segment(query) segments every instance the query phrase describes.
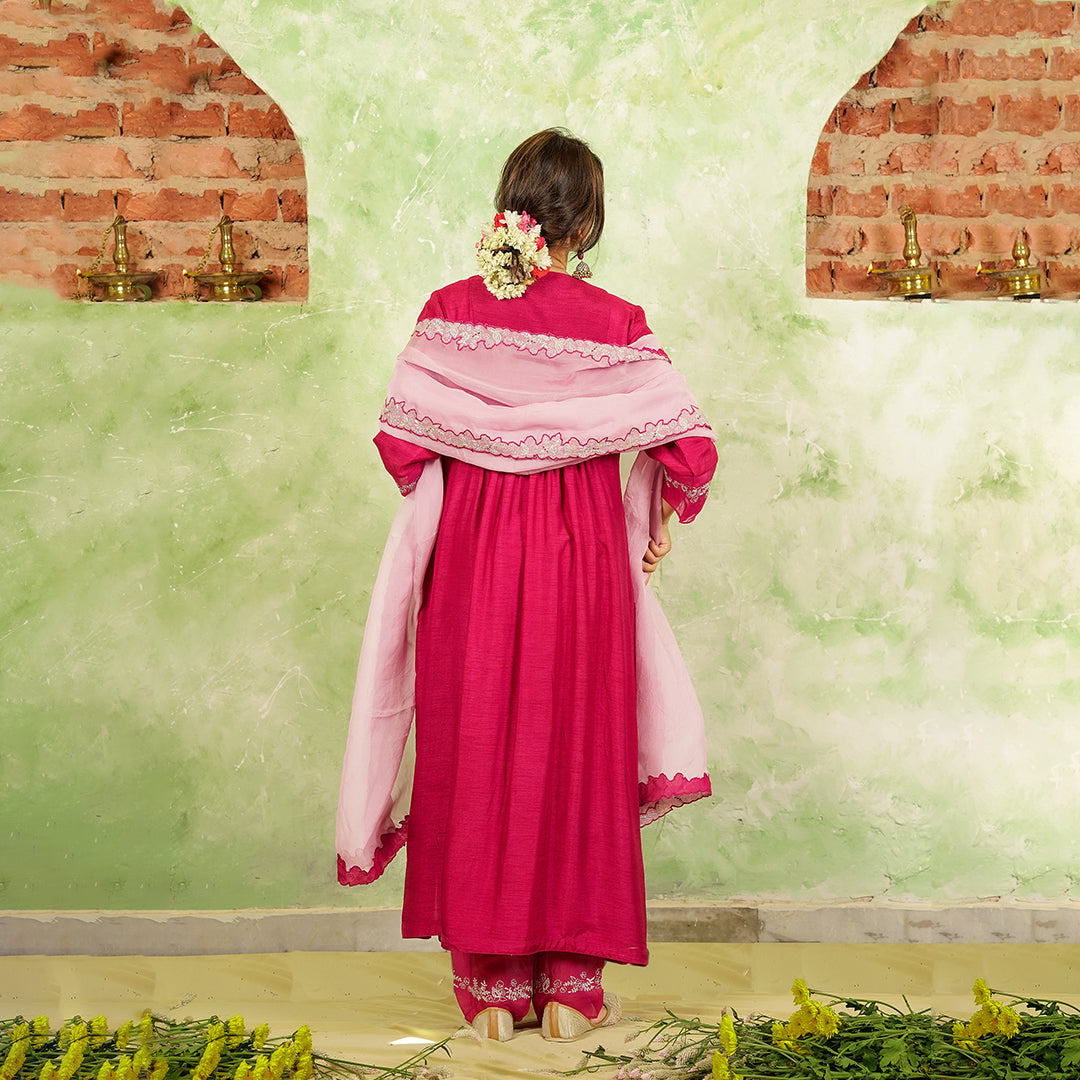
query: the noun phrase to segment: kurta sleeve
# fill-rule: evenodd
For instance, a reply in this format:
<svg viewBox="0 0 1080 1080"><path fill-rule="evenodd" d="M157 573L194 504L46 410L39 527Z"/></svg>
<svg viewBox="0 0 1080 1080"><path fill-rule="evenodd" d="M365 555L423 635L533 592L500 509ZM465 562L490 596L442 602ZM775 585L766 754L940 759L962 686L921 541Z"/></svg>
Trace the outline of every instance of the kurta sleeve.
<svg viewBox="0 0 1080 1080"><path fill-rule="evenodd" d="M690 522L697 516L705 502L718 459L713 441L707 437L691 436L644 451L664 467L663 497L674 509L680 522Z"/></svg>
<svg viewBox="0 0 1080 1080"><path fill-rule="evenodd" d="M440 456L435 451L424 448L380 430L373 440L385 467L397 485L402 495L407 495L415 488L426 462Z"/></svg>

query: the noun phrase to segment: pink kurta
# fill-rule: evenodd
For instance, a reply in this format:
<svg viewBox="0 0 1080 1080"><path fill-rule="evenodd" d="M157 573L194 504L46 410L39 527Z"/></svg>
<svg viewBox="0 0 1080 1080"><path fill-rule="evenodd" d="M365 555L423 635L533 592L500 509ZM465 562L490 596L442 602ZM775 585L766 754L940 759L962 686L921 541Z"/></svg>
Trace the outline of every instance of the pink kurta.
<svg viewBox="0 0 1080 1080"><path fill-rule="evenodd" d="M610 455L527 475L492 471L452 458L443 458L445 490L438 535L426 579L416 638L416 765L409 818L403 930L405 937L438 936L445 947L466 952L516 954L563 950L637 964L646 963L644 886L640 842L634 615L618 457ZM493 297L476 276L432 295L421 316L625 346L650 333L641 309L573 277L552 273L531 286L523 297L503 302ZM710 439L690 437L647 451L665 467L663 494L685 522L699 511L717 459ZM381 432L375 442L398 486L409 491L434 451Z"/></svg>

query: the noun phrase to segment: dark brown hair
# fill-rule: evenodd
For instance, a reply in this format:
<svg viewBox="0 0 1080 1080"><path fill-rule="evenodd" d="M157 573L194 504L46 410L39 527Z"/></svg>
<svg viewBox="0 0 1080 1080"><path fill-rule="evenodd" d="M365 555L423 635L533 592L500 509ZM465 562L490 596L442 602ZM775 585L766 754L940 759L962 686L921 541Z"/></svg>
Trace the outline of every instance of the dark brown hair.
<svg viewBox="0 0 1080 1080"><path fill-rule="evenodd" d="M495 198L495 211L525 212L542 225L542 232L549 246L559 246L579 232L583 235L575 250L586 251L598 244L604 225L604 191L602 162L585 142L573 136L564 129L550 128L530 136L511 153L504 166Z"/></svg>

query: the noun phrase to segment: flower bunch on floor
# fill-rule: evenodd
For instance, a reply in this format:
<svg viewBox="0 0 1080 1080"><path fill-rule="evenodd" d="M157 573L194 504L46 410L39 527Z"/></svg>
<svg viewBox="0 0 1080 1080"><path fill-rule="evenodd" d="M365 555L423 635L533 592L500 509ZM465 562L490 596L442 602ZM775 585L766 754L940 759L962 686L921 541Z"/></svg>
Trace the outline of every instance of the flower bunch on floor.
<svg viewBox="0 0 1080 1080"><path fill-rule="evenodd" d="M665 1018L629 1037L645 1041L630 1053L616 1054L602 1047L586 1052L582 1066L563 1075L603 1072L620 1080L895 1080L926 1077L935 1080L1026 1080L1080 1076L1080 1009L1059 1001L1021 997L998 1002L983 979L976 981L973 991L978 1009L966 1022L925 1010L917 1012L869 999L835 998L817 1002L801 978L791 988L797 1008L785 1022L764 1016L725 1014L718 1025L668 1012Z"/></svg>
<svg viewBox="0 0 1080 1080"><path fill-rule="evenodd" d="M266 1023L247 1032L243 1017L177 1022L145 1011L137 1022L128 1021L112 1032L104 1015L86 1021L77 1016L52 1032L47 1018L0 1020L0 1080L345 1080L349 1078L411 1078L449 1076L449 1071L441 1066L427 1067L427 1061L437 1050L445 1050L448 1039L430 1046L396 1067L382 1067L332 1058L313 1050L310 1028L302 1026L289 1037L271 1039Z"/></svg>

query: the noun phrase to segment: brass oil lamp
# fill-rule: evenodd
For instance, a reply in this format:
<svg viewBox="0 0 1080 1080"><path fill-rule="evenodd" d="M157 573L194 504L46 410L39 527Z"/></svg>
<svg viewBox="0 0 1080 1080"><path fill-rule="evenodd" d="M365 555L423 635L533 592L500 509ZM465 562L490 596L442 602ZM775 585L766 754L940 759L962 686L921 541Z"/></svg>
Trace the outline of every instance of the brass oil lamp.
<svg viewBox="0 0 1080 1080"><path fill-rule="evenodd" d="M984 269L981 261L975 273L988 277L1001 286L1000 295L1017 300L1027 300L1041 298L1041 272L1038 267L1031 264L1026 229L1021 229L1018 234L1011 253L1014 264L1014 268L1004 269Z"/></svg>
<svg viewBox="0 0 1080 1080"><path fill-rule="evenodd" d="M129 266L129 256L126 235L127 222L119 213L103 235L101 248L95 261L88 270L78 270L77 275L88 283L88 298L95 301L131 301L142 302L151 299L150 282L159 275L157 271L130 271ZM103 258L104 249L110 232L114 233L113 272L99 272L98 268ZM103 294L95 294L94 287L104 289Z"/></svg>
<svg viewBox="0 0 1080 1080"><path fill-rule="evenodd" d="M931 268L921 266L921 249L917 237L917 221L915 213L909 205L900 210L900 217L905 229L905 245L903 251L905 266L895 270L875 268L871 261L866 274L879 276L890 285L890 295L909 300L929 299L931 295Z"/></svg>
<svg viewBox="0 0 1080 1080"><path fill-rule="evenodd" d="M261 299L262 291L257 282L269 275L269 270L253 271L240 271L235 268L235 255L232 237L232 220L225 213L210 233L206 253L195 271L184 270L183 274L194 283L196 300L205 301L236 301L253 302ZM220 271L207 273L204 268L208 260L214 232L220 232L220 248L219 253ZM199 293L200 286L207 289L206 293Z"/></svg>

